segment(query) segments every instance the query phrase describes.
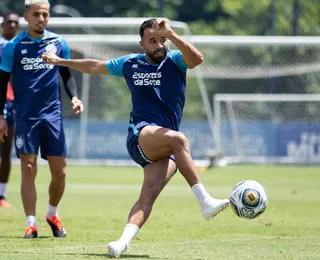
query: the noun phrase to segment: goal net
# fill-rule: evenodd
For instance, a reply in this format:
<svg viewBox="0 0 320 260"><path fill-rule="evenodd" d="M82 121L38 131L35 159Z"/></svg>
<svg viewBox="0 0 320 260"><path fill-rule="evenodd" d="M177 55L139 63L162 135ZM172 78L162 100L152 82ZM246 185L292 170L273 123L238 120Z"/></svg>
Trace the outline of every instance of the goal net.
<svg viewBox="0 0 320 260"><path fill-rule="evenodd" d="M214 98L216 143L218 148L229 162L234 163L244 162L263 163L320 163L320 95L316 94L216 94Z"/></svg>

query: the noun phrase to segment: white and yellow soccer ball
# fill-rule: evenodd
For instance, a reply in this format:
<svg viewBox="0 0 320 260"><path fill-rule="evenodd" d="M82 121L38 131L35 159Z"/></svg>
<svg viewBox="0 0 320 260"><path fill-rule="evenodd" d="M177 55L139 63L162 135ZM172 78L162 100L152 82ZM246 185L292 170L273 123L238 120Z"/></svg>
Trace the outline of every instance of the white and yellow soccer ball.
<svg viewBox="0 0 320 260"><path fill-rule="evenodd" d="M230 206L237 216L244 218L251 219L255 218L261 215L266 209L268 202L267 194L264 188L261 184L256 181L252 180L247 180L239 183L234 186L231 193L230 198Z"/></svg>

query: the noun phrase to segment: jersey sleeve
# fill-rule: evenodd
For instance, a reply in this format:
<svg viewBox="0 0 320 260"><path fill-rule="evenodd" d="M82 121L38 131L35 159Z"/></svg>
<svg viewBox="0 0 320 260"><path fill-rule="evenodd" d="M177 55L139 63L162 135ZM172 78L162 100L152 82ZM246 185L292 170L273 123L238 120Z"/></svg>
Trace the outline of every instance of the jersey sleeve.
<svg viewBox="0 0 320 260"><path fill-rule="evenodd" d="M61 38L62 50L62 58L66 59L70 59L70 49L65 39L63 38Z"/></svg>
<svg viewBox="0 0 320 260"><path fill-rule="evenodd" d="M12 71L14 64L14 54L15 44L12 42L8 42L10 43L7 43L3 51L1 59L1 64L0 69L6 72L12 72Z"/></svg>
<svg viewBox="0 0 320 260"><path fill-rule="evenodd" d="M188 67L187 66L183 60L182 56L182 52L178 50L172 50L169 52L169 56L173 62L177 65L180 70L184 72L187 71Z"/></svg>
<svg viewBox="0 0 320 260"><path fill-rule="evenodd" d="M111 76L119 76L123 77L123 75L122 71L124 63L130 58L133 56L131 55L127 55L114 59L112 59L106 62L106 66Z"/></svg>

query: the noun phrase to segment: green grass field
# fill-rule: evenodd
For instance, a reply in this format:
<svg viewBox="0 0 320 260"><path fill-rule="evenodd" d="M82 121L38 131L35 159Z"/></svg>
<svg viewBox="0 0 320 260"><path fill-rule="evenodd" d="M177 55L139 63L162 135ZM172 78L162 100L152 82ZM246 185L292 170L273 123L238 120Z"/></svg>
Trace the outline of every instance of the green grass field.
<svg viewBox="0 0 320 260"><path fill-rule="evenodd" d="M207 222L202 218L199 206L193 194L182 177L178 173L164 190L155 204L153 212L147 223L131 244L131 250L121 257L127 259L165 259L188 260L221 259L225 260L236 259L264 259L268 260L287 259L320 259L320 169L315 167L257 166L229 166L224 168L210 170L201 174L203 182L210 193L214 196L220 198L228 197L233 186L241 180L252 179L261 182L268 192L269 204L265 213L259 219L247 220L238 218L230 208L223 212L216 220ZM69 236L65 239L53 238L49 227L44 220L47 208L49 172L46 166L40 166L37 181L38 200L37 211L39 238L32 240L21 239L25 228L25 220L20 195L20 175L18 166L14 166L8 190L8 198L13 205L10 209L0 208L0 259L48 259L100 259L111 258L106 252L106 243L119 238L127 219L128 212L138 196L143 173L140 168L82 167L69 167L66 191L59 212Z"/></svg>

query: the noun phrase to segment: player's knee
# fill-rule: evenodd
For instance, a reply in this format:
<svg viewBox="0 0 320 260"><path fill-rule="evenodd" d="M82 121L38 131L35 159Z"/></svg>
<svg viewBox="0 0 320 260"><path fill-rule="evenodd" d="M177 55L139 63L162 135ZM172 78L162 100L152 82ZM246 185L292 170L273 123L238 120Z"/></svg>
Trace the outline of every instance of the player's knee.
<svg viewBox="0 0 320 260"><path fill-rule="evenodd" d="M36 171L36 167L31 163L24 163L22 166L22 175L25 177L30 177L34 178L35 177L37 172Z"/></svg>
<svg viewBox="0 0 320 260"><path fill-rule="evenodd" d="M53 172L52 173L52 178L54 179L61 180L65 180L66 176L66 172L62 170L58 170Z"/></svg>
<svg viewBox="0 0 320 260"><path fill-rule="evenodd" d="M153 203L160 193L162 189L162 186L159 184L152 184L145 186L143 190L144 191L141 195L140 199L147 204L153 204Z"/></svg>
<svg viewBox="0 0 320 260"><path fill-rule="evenodd" d="M188 149L189 145L189 142L187 138L184 134L180 132L176 132L173 137L173 139L172 137L173 141L172 144L174 149Z"/></svg>

